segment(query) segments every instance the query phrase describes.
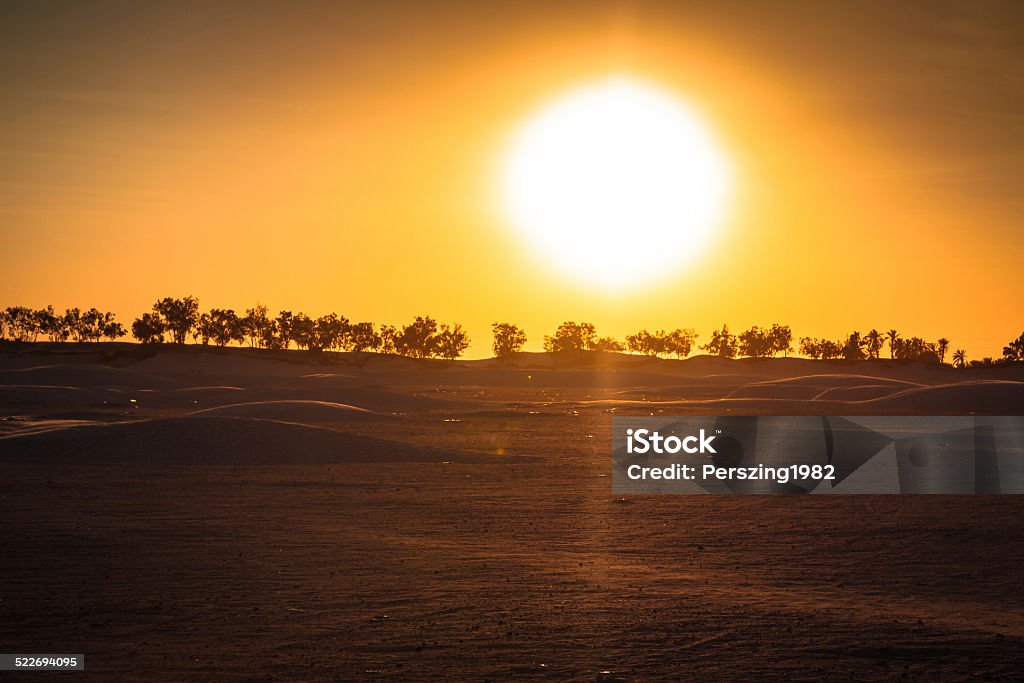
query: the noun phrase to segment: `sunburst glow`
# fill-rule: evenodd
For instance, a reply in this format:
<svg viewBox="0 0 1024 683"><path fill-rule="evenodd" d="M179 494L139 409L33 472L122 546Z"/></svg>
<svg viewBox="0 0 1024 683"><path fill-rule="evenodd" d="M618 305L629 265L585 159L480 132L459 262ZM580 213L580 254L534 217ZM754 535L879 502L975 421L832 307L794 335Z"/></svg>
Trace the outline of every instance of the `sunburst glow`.
<svg viewBox="0 0 1024 683"><path fill-rule="evenodd" d="M676 271L698 255L722 220L732 182L728 160L708 127L684 101L659 88L631 79L616 77L573 90L542 108L517 131L504 158L500 180L500 200L504 216L556 266L585 282L618 289L651 281Z"/></svg>

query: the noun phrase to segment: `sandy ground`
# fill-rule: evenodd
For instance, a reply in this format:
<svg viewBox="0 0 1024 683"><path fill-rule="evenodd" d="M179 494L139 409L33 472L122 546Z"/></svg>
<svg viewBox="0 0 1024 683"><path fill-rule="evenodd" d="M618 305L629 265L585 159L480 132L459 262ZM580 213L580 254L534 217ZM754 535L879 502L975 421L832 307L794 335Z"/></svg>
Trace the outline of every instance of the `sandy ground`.
<svg viewBox="0 0 1024 683"><path fill-rule="evenodd" d="M927 497L754 497L612 496L608 474L611 414L966 414L1024 414L1022 367L961 371L889 363L731 362L701 357L680 363L616 357L574 364L544 356L522 356L510 368L489 362L417 363L401 359L188 350L154 354L126 345L102 345L100 350L0 349L0 538L4 539L0 601L0 651L86 653L87 671L75 680L217 680L486 679L672 680L758 678L822 679L1006 679L1024 672L1024 501L1019 496Z"/></svg>

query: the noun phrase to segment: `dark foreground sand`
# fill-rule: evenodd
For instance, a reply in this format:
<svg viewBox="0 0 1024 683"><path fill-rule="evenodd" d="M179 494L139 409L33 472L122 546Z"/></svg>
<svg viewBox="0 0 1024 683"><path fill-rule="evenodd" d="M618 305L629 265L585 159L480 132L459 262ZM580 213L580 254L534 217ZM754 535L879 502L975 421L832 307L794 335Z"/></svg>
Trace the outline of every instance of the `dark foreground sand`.
<svg viewBox="0 0 1024 683"><path fill-rule="evenodd" d="M592 367L555 367L548 357L523 357L511 369L477 362L457 366L288 354L166 352L148 357L137 349L111 346L100 353L6 350L0 376L0 536L4 541L0 612L0 651L83 652L88 658L84 674L26 674L92 680L208 680L491 679L672 680L781 677L793 679L1014 679L1024 671L1024 501L1019 497L751 497L611 496L608 474L611 413L833 413L1024 414L1020 368L964 372L887 364L731 363L702 358L676 364L613 358Z"/></svg>

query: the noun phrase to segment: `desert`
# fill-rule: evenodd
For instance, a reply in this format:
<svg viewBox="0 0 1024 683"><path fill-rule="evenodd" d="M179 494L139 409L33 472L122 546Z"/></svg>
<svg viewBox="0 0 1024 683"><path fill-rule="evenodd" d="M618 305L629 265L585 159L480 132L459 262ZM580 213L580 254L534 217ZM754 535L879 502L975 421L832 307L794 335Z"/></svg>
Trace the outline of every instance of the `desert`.
<svg viewBox="0 0 1024 683"><path fill-rule="evenodd" d="M4 576L0 638L8 649L85 653L83 680L267 680L432 679L673 680L785 676L800 679L1013 678L1024 664L1024 558L1020 496L613 496L608 478L612 414L970 414L1024 414L1024 370L1017 364L964 370L895 362L814 362L801 359L734 360L702 357L677 362L618 354L518 354L510 361L438 361L356 354L165 346L46 344L4 348L0 373ZM836 398L834 390L885 386L885 396ZM930 403L904 397L908 383Z"/></svg>
<svg viewBox="0 0 1024 683"><path fill-rule="evenodd" d="M549 2L283 0L3 0L0 20L0 672L52 669L80 681L655 681L1024 680L1024 229L1024 3L1015 0L849 1L596 0Z"/></svg>

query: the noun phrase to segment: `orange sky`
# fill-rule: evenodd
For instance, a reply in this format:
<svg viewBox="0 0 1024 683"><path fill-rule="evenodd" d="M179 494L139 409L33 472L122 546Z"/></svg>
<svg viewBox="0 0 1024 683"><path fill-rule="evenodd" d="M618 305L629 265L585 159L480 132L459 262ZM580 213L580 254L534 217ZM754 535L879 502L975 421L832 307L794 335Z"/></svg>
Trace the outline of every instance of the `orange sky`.
<svg viewBox="0 0 1024 683"><path fill-rule="evenodd" d="M474 3L251 3L198 4L6 5L0 12L0 99L0 230L4 252L0 305L99 306L130 320L160 296L194 294L204 307L246 308L257 302L318 315L332 309L355 320L400 323L420 313L464 324L474 341L469 356L487 356L493 320L524 325L534 350L561 320L592 320L601 333L621 337L641 327L695 327L705 342L714 326L787 323L797 336L834 336L875 327L933 339L944 335L974 358L996 354L1024 329L1020 187L1024 186L1024 48L1018 30L1022 12L1012 3L853 3L514 3L480 6ZM546 264L498 215L494 198L500 152L515 128L539 106L580 83L623 71L672 90L698 109L726 149L739 177L730 217L701 257L656 286L615 296L580 285Z"/></svg>

